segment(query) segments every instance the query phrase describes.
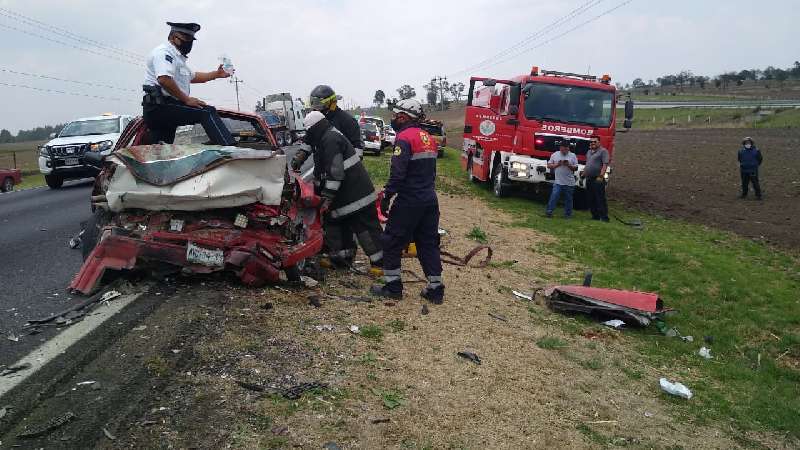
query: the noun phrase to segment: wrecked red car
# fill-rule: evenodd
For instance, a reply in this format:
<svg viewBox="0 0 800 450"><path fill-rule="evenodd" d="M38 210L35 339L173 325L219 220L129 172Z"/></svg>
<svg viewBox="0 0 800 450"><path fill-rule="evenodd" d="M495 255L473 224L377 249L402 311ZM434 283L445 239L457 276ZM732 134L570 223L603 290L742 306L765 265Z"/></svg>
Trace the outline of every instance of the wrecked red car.
<svg viewBox="0 0 800 450"><path fill-rule="evenodd" d="M69 286L72 291L89 295L122 271L145 270L160 273L179 271L187 275L225 271L235 274L244 284L256 286L280 280L282 271L289 280L297 280L304 260L317 254L322 248L323 236L319 209L320 199L314 192L314 186L286 168L293 149L285 147L279 149L264 120L258 115L220 110L220 115L237 140L237 146L209 145L202 126L179 127L174 144L150 144L147 127L141 118L134 119L123 133L112 153L101 161L101 173L97 176L91 198L93 215L85 226L82 239L85 262Z"/></svg>

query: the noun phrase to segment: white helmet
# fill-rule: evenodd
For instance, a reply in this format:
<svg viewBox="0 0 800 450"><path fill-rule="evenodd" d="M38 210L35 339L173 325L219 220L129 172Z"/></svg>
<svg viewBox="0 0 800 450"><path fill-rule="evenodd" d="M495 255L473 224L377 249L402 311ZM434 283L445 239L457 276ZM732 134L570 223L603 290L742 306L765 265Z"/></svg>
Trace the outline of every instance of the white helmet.
<svg viewBox="0 0 800 450"><path fill-rule="evenodd" d="M394 113L404 113L415 119L420 119L424 117L424 112L421 104L418 100L412 99L404 99L390 105L390 111Z"/></svg>
<svg viewBox="0 0 800 450"><path fill-rule="evenodd" d="M317 111L311 111L305 116L304 121L304 125L307 130L309 129L326 117L321 112Z"/></svg>

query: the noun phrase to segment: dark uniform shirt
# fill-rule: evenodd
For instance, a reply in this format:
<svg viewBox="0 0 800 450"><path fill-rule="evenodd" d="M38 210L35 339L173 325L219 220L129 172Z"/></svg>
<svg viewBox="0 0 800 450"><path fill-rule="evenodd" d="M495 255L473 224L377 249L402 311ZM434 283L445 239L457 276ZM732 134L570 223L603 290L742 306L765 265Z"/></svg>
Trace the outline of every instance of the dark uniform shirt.
<svg viewBox="0 0 800 450"><path fill-rule="evenodd" d="M327 111L325 114L326 119L338 130L344 135L354 148L363 149L363 144L361 140L361 131L357 120L347 112L337 107L334 111Z"/></svg>
<svg viewBox="0 0 800 450"><path fill-rule="evenodd" d="M386 196L398 195L395 201L407 205L424 206L437 204L438 200L435 191L436 165L438 153L437 145L433 138L416 124L411 124L397 132L389 179L385 187Z"/></svg>

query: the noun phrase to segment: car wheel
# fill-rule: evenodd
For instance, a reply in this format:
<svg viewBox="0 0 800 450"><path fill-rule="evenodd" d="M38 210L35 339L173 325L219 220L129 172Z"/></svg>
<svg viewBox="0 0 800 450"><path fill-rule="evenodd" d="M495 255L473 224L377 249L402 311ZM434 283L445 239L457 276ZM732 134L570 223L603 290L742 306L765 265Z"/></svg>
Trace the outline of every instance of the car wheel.
<svg viewBox="0 0 800 450"><path fill-rule="evenodd" d="M54 175L45 175L45 181L49 188L54 189L58 189L62 187L64 180L62 176L58 175Z"/></svg>
<svg viewBox="0 0 800 450"><path fill-rule="evenodd" d="M493 192L496 197L503 197L507 196L510 189L508 180L504 171L501 163L497 163L493 171L493 175L492 179L493 187L492 185Z"/></svg>
<svg viewBox="0 0 800 450"><path fill-rule="evenodd" d="M89 219L85 224L81 238L81 246L82 256L84 260L90 255L98 243L102 230L108 223L110 218L108 213L104 209L97 208Z"/></svg>
<svg viewBox="0 0 800 450"><path fill-rule="evenodd" d="M13 191L14 187L14 182L12 178L8 177L6 178L5 178L0 189L3 192L9 192Z"/></svg>

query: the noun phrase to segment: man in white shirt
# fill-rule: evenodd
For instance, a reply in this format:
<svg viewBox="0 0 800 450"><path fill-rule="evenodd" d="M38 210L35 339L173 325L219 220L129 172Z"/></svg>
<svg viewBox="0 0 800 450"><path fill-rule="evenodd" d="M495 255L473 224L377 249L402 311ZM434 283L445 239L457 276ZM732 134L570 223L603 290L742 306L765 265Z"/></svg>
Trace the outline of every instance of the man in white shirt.
<svg viewBox="0 0 800 450"><path fill-rule="evenodd" d="M547 165L549 169L553 170L555 179L550 197L546 209L546 216L551 217L558 201L562 193L564 194L564 200L565 218L572 218L573 200L573 194L576 182L574 173L578 168L578 163L576 155L570 149L571 146L569 141L565 139L558 143L559 151L553 153L550 158Z"/></svg>
<svg viewBox="0 0 800 450"><path fill-rule="evenodd" d="M190 96L190 83L203 83L219 78L225 78L231 76L221 66L214 72L195 72L187 66L187 56L192 49L195 33L200 30L200 25L193 23L180 23L166 22L171 28L167 41L154 49L147 59L144 84L143 117L150 131L152 143L173 143L177 126L201 124L212 143L220 145L235 145L235 140L213 107L198 99Z"/></svg>

